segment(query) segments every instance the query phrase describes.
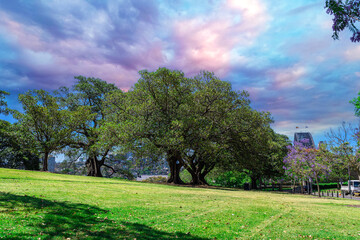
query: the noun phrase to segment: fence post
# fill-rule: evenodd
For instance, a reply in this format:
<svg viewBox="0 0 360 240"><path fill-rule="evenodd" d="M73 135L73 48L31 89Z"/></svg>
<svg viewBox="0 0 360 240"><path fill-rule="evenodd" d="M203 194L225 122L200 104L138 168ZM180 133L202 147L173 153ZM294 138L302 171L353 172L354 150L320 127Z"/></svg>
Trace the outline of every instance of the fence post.
<svg viewBox="0 0 360 240"><path fill-rule="evenodd" d="M343 190L342 192L342 196L344 199L344 195L345 195Z"/></svg>
<svg viewBox="0 0 360 240"><path fill-rule="evenodd" d="M333 191L331 191L331 194L333 198L334 196Z"/></svg>
<svg viewBox="0 0 360 240"><path fill-rule="evenodd" d="M339 192L338 191L336 193L338 199L339 195Z"/></svg>

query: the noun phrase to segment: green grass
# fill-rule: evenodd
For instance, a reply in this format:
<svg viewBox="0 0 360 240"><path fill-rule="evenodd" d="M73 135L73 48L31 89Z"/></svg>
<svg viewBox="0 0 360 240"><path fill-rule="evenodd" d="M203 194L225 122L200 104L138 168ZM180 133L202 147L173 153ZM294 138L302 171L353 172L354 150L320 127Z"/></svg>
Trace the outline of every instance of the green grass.
<svg viewBox="0 0 360 240"><path fill-rule="evenodd" d="M322 239L360 239L359 217L360 213L360 201L342 199L321 199L317 197L266 192L248 192L239 190L213 189L182 187L87 177L5 169L0 169L0 238L11 239L164 239L297 239L305 238Z"/></svg>

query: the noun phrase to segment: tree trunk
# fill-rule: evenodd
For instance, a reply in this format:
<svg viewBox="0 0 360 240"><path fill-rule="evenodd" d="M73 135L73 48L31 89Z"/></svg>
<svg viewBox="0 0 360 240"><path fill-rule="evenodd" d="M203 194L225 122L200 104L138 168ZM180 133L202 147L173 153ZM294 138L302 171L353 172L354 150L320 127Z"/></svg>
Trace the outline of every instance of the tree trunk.
<svg viewBox="0 0 360 240"><path fill-rule="evenodd" d="M48 160L49 152L45 152L44 154L44 158L43 163L42 171L48 171Z"/></svg>
<svg viewBox="0 0 360 240"><path fill-rule="evenodd" d="M89 157L86 162L87 174L87 176L102 177L103 177L101 173L101 162L97 160L95 156L91 157Z"/></svg>
<svg viewBox="0 0 360 240"><path fill-rule="evenodd" d="M315 175L316 185L317 183L318 196L321 197L320 190L319 182L318 179L317 175Z"/></svg>
<svg viewBox="0 0 360 240"><path fill-rule="evenodd" d="M195 185L208 185L205 179L205 175L209 172L204 170L205 164L201 162L197 164L192 164L192 168L188 166L187 168L185 165L186 170L191 174L192 178L190 184Z"/></svg>
<svg viewBox="0 0 360 240"><path fill-rule="evenodd" d="M202 185L209 185L206 180L205 177L207 174L208 173L201 173L199 177L200 181L204 184Z"/></svg>
<svg viewBox="0 0 360 240"><path fill-rule="evenodd" d="M190 183L190 184L195 185L208 185L207 181L205 179L205 175L200 172L197 171L197 172L190 173L192 177L192 179Z"/></svg>
<svg viewBox="0 0 360 240"><path fill-rule="evenodd" d="M257 177L251 176L251 189L257 189L257 183L256 185Z"/></svg>
<svg viewBox="0 0 360 240"><path fill-rule="evenodd" d="M179 153L176 151L168 151L167 161L169 165L170 169L170 176L167 182L169 183L180 184L184 184L180 177L180 171L182 166L180 157L180 153Z"/></svg>

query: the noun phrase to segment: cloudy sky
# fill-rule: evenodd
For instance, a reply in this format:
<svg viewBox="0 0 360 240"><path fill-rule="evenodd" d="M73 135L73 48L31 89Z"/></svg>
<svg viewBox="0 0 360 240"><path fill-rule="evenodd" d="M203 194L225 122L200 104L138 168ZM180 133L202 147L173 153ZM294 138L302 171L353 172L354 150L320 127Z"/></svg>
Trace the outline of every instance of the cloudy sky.
<svg viewBox="0 0 360 240"><path fill-rule="evenodd" d="M253 108L271 112L275 121L273 127L277 132L285 134L292 138L295 131L310 131L313 135L316 143L323 139L324 132L339 125L343 121L355 121L353 107L349 102L360 89L360 43L353 43L349 41L350 33L342 33L338 42L331 38L331 17L326 14L324 7L325 0L223 0L183 0L153 0L115 1L95 0L30 1L13 0L0 2L0 89L8 91L13 95L7 99L10 107L19 108L15 95L31 89L39 89L54 90L61 86L71 86L74 82L73 76L81 75L97 77L115 84L123 90L129 89L139 78L138 71L143 69L154 70L160 67L182 70L188 76L192 76L202 70L212 71L222 79L231 82L234 89L249 91Z"/></svg>

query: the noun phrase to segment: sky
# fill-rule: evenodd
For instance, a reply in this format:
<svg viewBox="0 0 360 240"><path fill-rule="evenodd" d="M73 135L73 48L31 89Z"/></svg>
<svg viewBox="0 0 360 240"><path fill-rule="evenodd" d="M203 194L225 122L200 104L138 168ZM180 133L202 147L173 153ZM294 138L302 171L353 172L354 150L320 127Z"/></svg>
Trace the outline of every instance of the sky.
<svg viewBox="0 0 360 240"><path fill-rule="evenodd" d="M260 111L270 111L275 122L272 126L276 132L288 135L292 139L295 131L308 131L312 133L316 144L325 138L324 134L331 128L337 128L343 121L350 122L358 121L354 116L354 108L349 102L360 90L360 43L352 43L349 39L351 34L347 31L340 34L340 40L332 40L332 17L326 14L324 7L326 0L208 0L156 0L129 0L119 1L92 0L32 1L13 0L0 2L0 88L11 93L7 100L10 107L20 109L17 99L17 94L34 89L54 90L62 86L70 86L75 83L74 76L96 77L115 84L126 92L139 78L138 71L145 69L153 71L161 67L180 70L190 77L204 70L214 72L220 79L231 82L234 90L245 90L249 92L252 107ZM0 119L11 119L1 115Z"/></svg>

